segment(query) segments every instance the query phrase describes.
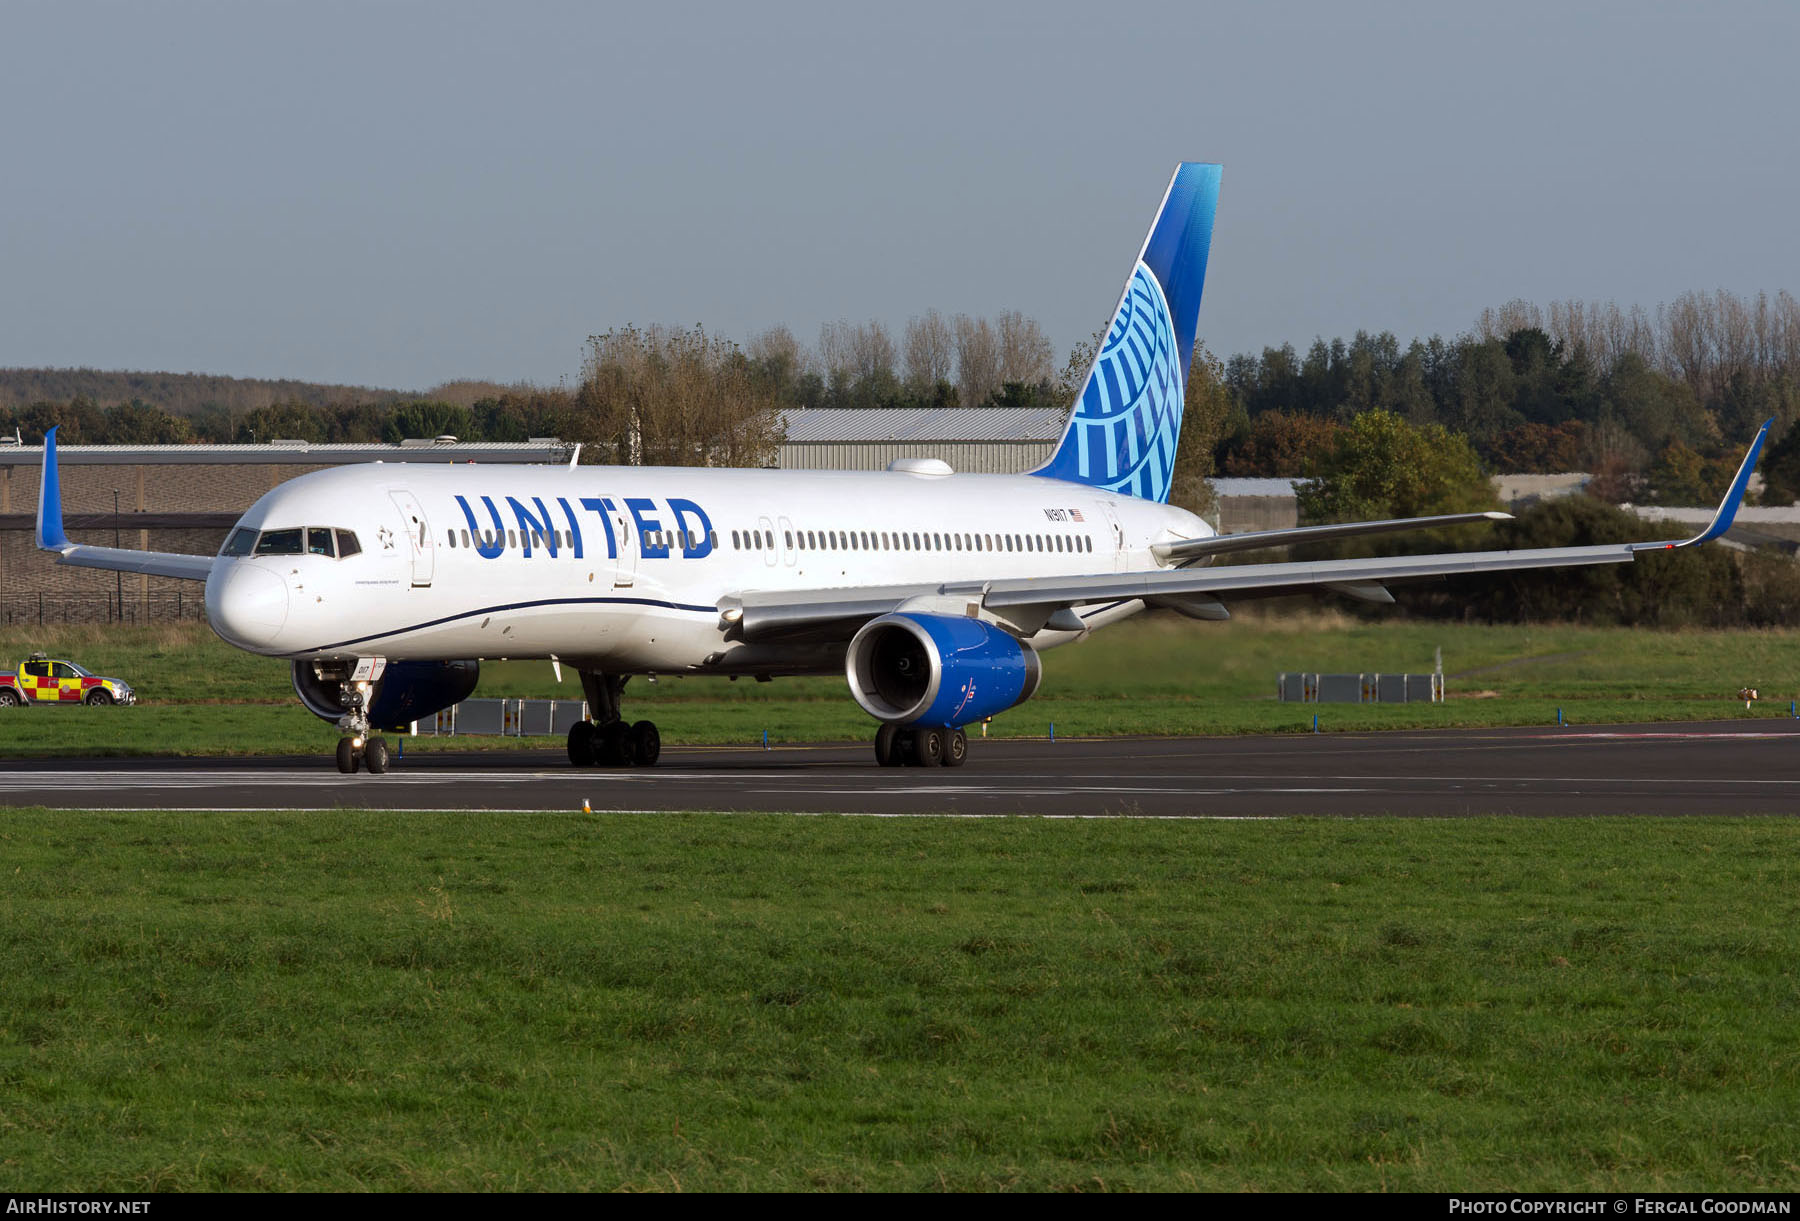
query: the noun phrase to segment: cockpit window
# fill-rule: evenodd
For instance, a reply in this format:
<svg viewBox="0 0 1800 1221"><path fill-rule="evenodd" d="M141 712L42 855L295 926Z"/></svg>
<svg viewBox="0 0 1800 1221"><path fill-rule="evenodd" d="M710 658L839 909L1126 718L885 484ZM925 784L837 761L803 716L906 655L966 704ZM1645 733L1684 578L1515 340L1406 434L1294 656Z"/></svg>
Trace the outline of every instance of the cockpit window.
<svg viewBox="0 0 1800 1221"><path fill-rule="evenodd" d="M335 533L340 558L345 558L359 554L362 550L355 534L347 530L339 529Z"/></svg>
<svg viewBox="0 0 1800 1221"><path fill-rule="evenodd" d="M256 529L238 528L229 537L221 553L225 556L243 556L251 554L255 547L258 535Z"/></svg>
<svg viewBox="0 0 1800 1221"><path fill-rule="evenodd" d="M258 555L298 555L303 553L303 530L299 528L264 531L254 551Z"/></svg>
<svg viewBox="0 0 1800 1221"><path fill-rule="evenodd" d="M307 549L308 553L334 559L336 555L333 543L332 530L328 528L312 527L307 529Z"/></svg>

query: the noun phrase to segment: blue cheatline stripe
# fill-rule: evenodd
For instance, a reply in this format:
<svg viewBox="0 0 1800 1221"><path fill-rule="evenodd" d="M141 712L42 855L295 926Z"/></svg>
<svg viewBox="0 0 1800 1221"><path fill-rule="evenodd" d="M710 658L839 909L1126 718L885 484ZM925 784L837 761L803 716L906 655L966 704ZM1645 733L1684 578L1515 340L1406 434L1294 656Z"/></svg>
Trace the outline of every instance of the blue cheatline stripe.
<svg viewBox="0 0 1800 1221"><path fill-rule="evenodd" d="M639 605L713 615L719 614L717 606L696 606L646 598L586 597L549 599L484 607L362 637L302 649L290 650L290 654L313 653L345 648L478 616L547 606L568 605Z"/></svg>

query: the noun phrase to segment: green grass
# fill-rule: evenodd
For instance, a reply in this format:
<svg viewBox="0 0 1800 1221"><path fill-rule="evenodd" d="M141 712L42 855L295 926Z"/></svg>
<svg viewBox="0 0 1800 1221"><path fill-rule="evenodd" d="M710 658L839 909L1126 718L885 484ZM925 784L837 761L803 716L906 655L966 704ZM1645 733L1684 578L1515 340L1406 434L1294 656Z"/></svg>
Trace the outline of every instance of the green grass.
<svg viewBox="0 0 1800 1221"><path fill-rule="evenodd" d="M1800 824L1783 820L1074 822L693 816L310 814L220 815L9 811L0 816L0 1189L1027 1189L1790 1190L1800 1187L1800 979Z"/></svg>
<svg viewBox="0 0 1800 1221"><path fill-rule="evenodd" d="M1548 723L1560 708L1576 724L1782 716L1800 692L1800 632L1783 630L1714 632L1562 627L1498 627L1380 620L1369 623L1318 614L1202 625L1166 617L1126 623L1045 655L1043 687L1034 699L995 718L989 732L999 736L1066 735L1292 732L1310 728L1314 712L1326 731ZM12 755L303 753L330 749L336 731L301 711L291 692L286 664L239 653L194 624L145 629L65 628L29 633L15 626L0 634L0 666L40 649L124 678L141 690L139 707L119 710L51 709L6 720L3 750ZM763 683L664 677L655 684L635 679L627 689L626 714L657 720L668 743L720 744L771 741L853 740L869 737L872 723L854 704L838 676ZM1452 699L1444 705L1326 706L1283 704L1272 698L1280 670L1427 671L1441 647ZM558 686L548 662L484 663L478 696L581 697L572 669ZM507 745L492 738L412 741L408 751ZM1748 713L1735 694L1744 685L1761 689L1762 701Z"/></svg>

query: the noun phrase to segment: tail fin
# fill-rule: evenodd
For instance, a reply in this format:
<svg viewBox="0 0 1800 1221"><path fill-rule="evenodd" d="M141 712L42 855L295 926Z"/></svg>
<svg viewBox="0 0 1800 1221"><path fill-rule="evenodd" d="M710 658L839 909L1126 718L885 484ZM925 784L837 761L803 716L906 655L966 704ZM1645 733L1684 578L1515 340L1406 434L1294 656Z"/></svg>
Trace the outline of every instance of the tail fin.
<svg viewBox="0 0 1800 1221"><path fill-rule="evenodd" d="M1088 484L1160 502L1167 501L1183 411L1183 402L1205 276L1221 174L1218 164L1179 163L1055 453L1032 474Z"/></svg>

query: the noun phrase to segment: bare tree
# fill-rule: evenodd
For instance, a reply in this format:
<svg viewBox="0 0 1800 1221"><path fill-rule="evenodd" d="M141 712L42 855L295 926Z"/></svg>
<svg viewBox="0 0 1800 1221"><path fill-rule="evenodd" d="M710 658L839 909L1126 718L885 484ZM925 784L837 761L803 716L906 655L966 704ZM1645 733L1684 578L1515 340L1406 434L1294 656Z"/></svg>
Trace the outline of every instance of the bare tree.
<svg viewBox="0 0 1800 1221"><path fill-rule="evenodd" d="M1054 352L1051 344L1036 321L1015 310L1003 311L996 320L999 346L999 374L1001 383L1019 383L1034 385L1051 381L1054 374Z"/></svg>
<svg viewBox="0 0 1800 1221"><path fill-rule="evenodd" d="M1515 331L1523 329L1544 329L1543 312L1534 304L1517 298L1506 303L1497 309L1490 307L1483 310L1476 323L1476 331L1483 340L1505 339Z"/></svg>
<svg viewBox="0 0 1800 1221"><path fill-rule="evenodd" d="M591 337L579 399L584 436L566 438L595 445L595 460L625 464L755 466L770 465L781 438L777 400L734 343L707 335L703 329L626 328Z"/></svg>
<svg viewBox="0 0 1800 1221"><path fill-rule="evenodd" d="M994 329L986 319L976 319L960 314L955 318L958 384L960 402L967 407L982 406L1002 385L999 341Z"/></svg>
<svg viewBox="0 0 1800 1221"><path fill-rule="evenodd" d="M811 356L785 325L776 325L754 336L746 347L749 356L766 367L782 372L785 378L802 376L811 370Z"/></svg>
<svg viewBox="0 0 1800 1221"><path fill-rule="evenodd" d="M839 384L850 384L893 373L895 350L891 336L883 323L875 320L859 325L839 320L821 325L819 356L826 379Z"/></svg>
<svg viewBox="0 0 1800 1221"><path fill-rule="evenodd" d="M852 368L859 381L893 374L896 353L894 343L885 325L878 320L868 322L852 330L851 337Z"/></svg>
<svg viewBox="0 0 1800 1221"><path fill-rule="evenodd" d="M910 319L904 333L906 383L918 394L928 394L939 384L951 381L955 364L956 338L952 327L936 309Z"/></svg>
<svg viewBox="0 0 1800 1221"><path fill-rule="evenodd" d="M1711 303L1703 294L1691 291L1677 296L1674 301L1658 307L1657 315L1658 329L1661 333L1668 372L1687 383L1697 397L1703 400L1714 369L1713 336L1714 327Z"/></svg>
<svg viewBox="0 0 1800 1221"><path fill-rule="evenodd" d="M855 328L847 320L827 321L821 325L817 349L820 374L829 382L842 382L852 378L854 341L853 334Z"/></svg>

